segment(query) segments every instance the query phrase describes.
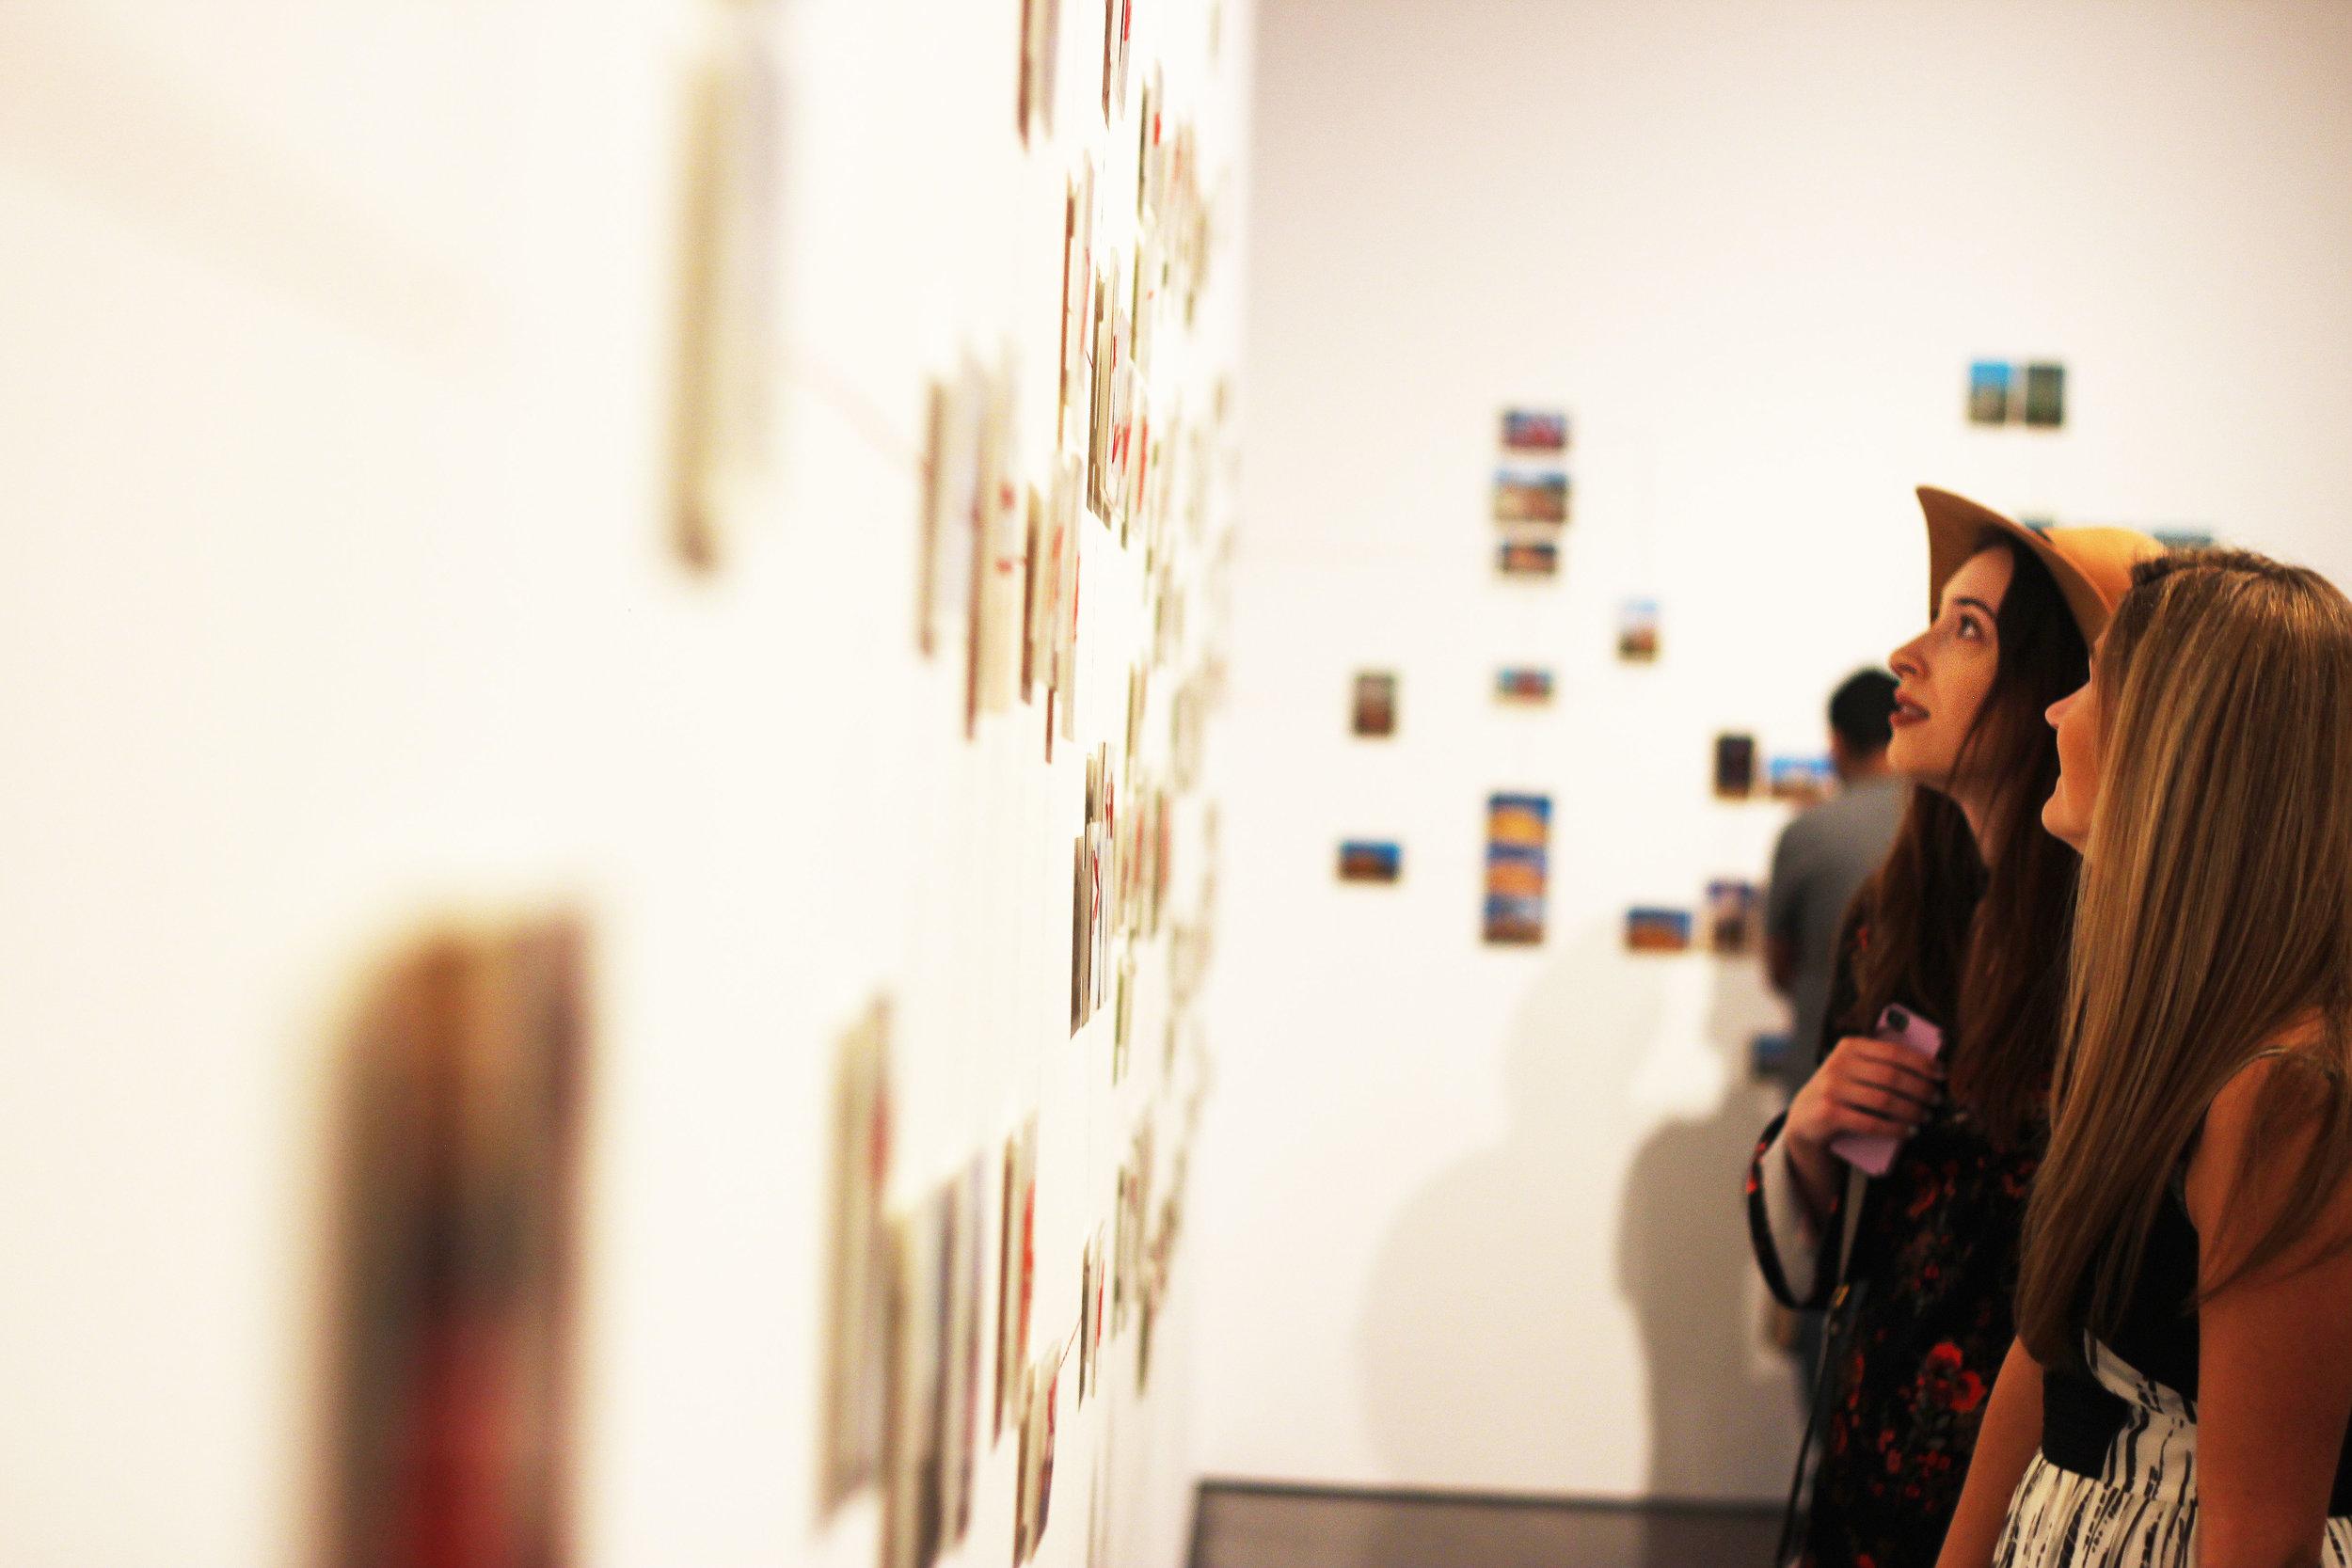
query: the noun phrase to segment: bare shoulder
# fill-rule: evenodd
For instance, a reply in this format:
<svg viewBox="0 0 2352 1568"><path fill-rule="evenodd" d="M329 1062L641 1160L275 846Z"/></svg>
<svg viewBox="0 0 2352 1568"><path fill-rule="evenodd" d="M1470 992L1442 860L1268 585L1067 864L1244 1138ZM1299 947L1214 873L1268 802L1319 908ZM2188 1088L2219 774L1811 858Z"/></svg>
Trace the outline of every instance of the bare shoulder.
<svg viewBox="0 0 2352 1568"><path fill-rule="evenodd" d="M2233 1231L2241 1241L2265 1231L2271 1220L2299 1196L2299 1180L2318 1142L2345 1137L2352 1114L2344 1074L2316 1026L2301 1026L2284 1033L2222 1087L2209 1108L2185 1176L2185 1196L2190 1218L2201 1235L2217 1242ZM2352 1172L2337 1180L2310 1232L2284 1261L2291 1266L2352 1242Z"/></svg>

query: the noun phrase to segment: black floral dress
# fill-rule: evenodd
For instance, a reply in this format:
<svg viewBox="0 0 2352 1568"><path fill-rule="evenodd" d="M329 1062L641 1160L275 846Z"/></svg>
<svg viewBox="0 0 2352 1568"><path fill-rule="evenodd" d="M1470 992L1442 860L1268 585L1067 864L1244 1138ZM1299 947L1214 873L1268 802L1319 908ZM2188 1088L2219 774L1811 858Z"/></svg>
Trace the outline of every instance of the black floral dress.
<svg viewBox="0 0 2352 1568"><path fill-rule="evenodd" d="M1815 1499L1794 1560L1807 1568L1932 1568L1959 1498L1987 1398L2013 1338L2012 1300L2026 1192L2042 1145L2004 1152L1968 1117L1947 1102L1905 1144L1885 1176L1868 1183L1844 1281L1836 1278L1836 1243L1845 1226L1842 1212L1832 1216L1807 1296L1790 1291L1768 1220L1763 1193L1764 1157L1786 1120L1777 1117L1760 1137L1745 1180L1752 1243L1767 1283L1786 1306L1829 1307ZM1857 927L1840 953L1829 1018L1843 1018L1853 1003L1851 959L1868 936ZM1841 1032L1833 1026L1816 1050L1821 1057Z"/></svg>

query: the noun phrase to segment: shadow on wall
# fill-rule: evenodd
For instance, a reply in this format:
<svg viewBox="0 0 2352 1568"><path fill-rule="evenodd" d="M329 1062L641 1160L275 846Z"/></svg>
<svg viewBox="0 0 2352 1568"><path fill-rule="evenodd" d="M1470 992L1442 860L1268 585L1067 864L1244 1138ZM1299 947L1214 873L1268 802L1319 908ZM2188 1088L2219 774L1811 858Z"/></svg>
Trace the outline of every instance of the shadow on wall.
<svg viewBox="0 0 2352 1568"><path fill-rule="evenodd" d="M1617 1252L1620 1290L1637 1318L1648 1376L1648 1493L1658 1497L1781 1498L1797 1447L1803 1384L1789 1356L1762 1343L1764 1290L1752 1259L1743 1196L1744 1173L1757 1134L1783 1101L1780 1088L1755 1084L1748 1075L1749 1042L1761 1031L1786 1028L1786 1014L1769 990L1756 960L1712 959L1704 1024L1681 1067L1700 1080L1655 1085L1664 1095L1690 1094L1655 1126L1629 1162L1620 1213Z"/></svg>
<svg viewBox="0 0 2352 1568"><path fill-rule="evenodd" d="M1797 1439L1789 1372L1758 1345L1757 1293L1739 1194L1747 1153L1777 1099L1744 1075L1749 1037L1781 1020L1755 962L1692 956L1628 961L1614 926L1596 926L1547 955L1514 1024L1504 1061L1507 1123L1501 1142L1450 1165L1401 1206L1374 1264L1358 1337L1369 1434L1398 1484L1551 1495L1630 1492L1646 1497L1777 1499ZM1630 1330L1643 1351L1644 1372L1629 1372L1616 1345ZM1635 1444L1647 1449L1645 1468L1627 1462ZM1620 1215L1613 1247L1607 1217Z"/></svg>

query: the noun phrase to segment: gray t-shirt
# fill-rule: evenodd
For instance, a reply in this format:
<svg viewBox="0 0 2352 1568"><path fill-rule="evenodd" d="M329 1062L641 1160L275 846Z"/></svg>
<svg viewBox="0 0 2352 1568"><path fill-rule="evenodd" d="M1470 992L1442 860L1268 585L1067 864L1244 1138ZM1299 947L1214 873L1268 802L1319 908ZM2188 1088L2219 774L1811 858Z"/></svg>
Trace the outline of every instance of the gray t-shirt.
<svg viewBox="0 0 2352 1568"><path fill-rule="evenodd" d="M1875 873L1890 848L1909 800L1910 786L1903 780L1883 775L1864 780L1802 813L1783 830L1775 848L1765 911L1765 930L1792 946L1794 961L1790 996L1794 1014L1793 1035L1784 1079L1793 1096L1814 1070L1832 984L1835 950L1848 906L1860 887Z"/></svg>

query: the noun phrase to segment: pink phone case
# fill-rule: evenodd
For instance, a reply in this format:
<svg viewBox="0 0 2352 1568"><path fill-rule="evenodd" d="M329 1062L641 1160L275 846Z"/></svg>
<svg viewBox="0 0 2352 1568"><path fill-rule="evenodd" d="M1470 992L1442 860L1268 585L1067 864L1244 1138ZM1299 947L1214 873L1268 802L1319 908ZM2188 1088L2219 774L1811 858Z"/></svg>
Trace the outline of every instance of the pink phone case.
<svg viewBox="0 0 2352 1568"><path fill-rule="evenodd" d="M1940 1053L1944 1041L1942 1028L1900 1005L1890 1005L1882 1014L1873 1034L1876 1038L1904 1045L1931 1060ZM1874 1178L1885 1175L1902 1140L1886 1134L1846 1134L1831 1140L1829 1150Z"/></svg>

